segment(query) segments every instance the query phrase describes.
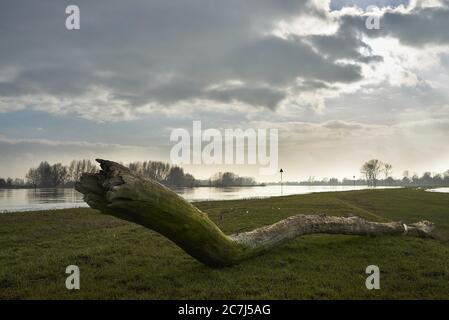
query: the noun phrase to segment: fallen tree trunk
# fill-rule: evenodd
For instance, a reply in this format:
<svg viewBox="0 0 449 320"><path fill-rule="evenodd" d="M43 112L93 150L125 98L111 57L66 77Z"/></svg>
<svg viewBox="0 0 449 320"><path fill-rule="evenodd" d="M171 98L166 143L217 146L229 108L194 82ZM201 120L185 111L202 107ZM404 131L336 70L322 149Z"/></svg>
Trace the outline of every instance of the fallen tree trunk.
<svg viewBox="0 0 449 320"><path fill-rule="evenodd" d="M175 193L159 183L143 177L114 162L98 159L102 169L99 173L85 173L75 187L80 192L84 194L84 199L91 207L116 217L139 224L160 233L168 238L197 260L211 267L222 267L236 264L243 260L263 253L287 241L302 235L319 233L355 235L405 235L421 237L429 237L434 225L427 221L423 221L408 225L398 222L381 223L368 221L357 217L340 217L320 215L298 215L287 218L272 225L259 228L252 231L230 235L226 235L209 219L207 215Z"/></svg>

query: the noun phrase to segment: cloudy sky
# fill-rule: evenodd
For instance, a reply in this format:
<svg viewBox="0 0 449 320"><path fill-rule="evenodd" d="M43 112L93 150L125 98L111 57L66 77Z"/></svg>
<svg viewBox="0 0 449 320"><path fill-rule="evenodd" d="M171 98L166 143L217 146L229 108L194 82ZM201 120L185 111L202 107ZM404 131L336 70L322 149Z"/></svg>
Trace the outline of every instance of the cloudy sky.
<svg viewBox="0 0 449 320"><path fill-rule="evenodd" d="M279 128L279 165L284 168L288 181L310 177L357 177L363 161L373 158L391 162L394 176L401 176L403 170L442 172L449 168L449 2L445 0L241 0L129 0L88 1L84 0L15 0L0 2L0 176L24 176L27 169L43 160L66 163L73 159L102 157L123 162L148 159L169 161L171 131L175 128L191 129L193 120L201 120L204 128ZM81 14L81 29L69 31L65 27L65 7L70 4L78 4ZM254 176L261 181L277 180L277 176L258 176L258 165L226 167L240 174ZM193 165L185 168L199 178L206 178L224 167ZM380 17L380 29L367 29L366 18ZM377 9L366 9L373 4Z"/></svg>

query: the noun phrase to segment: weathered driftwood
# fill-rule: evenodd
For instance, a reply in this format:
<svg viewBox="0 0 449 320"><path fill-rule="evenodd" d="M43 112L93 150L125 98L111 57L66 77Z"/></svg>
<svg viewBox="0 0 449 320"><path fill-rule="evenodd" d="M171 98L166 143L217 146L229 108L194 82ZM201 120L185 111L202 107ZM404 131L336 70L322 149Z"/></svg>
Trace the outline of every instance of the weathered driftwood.
<svg viewBox="0 0 449 320"><path fill-rule="evenodd" d="M298 215L287 218L272 225L259 228L252 231L230 235L226 235L209 219L207 215L175 193L159 183L145 178L114 162L98 159L102 169L98 174L86 173L76 185L75 189L84 194L84 199L91 207L121 219L133 222L158 232L171 240L193 257L203 263L212 267L221 267L236 264L243 260L263 253L287 241L306 234L320 233L354 235L405 235L421 237L429 237L434 225L427 221L423 221L408 225L398 222L381 223L368 221L358 217L340 217L320 215Z"/></svg>

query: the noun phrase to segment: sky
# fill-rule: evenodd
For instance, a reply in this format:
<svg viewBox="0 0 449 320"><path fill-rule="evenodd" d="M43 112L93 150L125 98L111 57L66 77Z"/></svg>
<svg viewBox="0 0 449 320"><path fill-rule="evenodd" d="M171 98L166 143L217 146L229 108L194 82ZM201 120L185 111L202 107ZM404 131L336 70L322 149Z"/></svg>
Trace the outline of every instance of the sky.
<svg viewBox="0 0 449 320"><path fill-rule="evenodd" d="M71 159L102 158L124 162L147 160L170 161L170 133L177 128L192 130L192 121L201 121L203 128L279 129L279 166L284 169L284 180L302 180L312 176L319 178L360 176L360 168L364 161L374 158L393 164L393 176L400 177L404 170L420 173L427 171L439 173L449 169L449 2L445 0L303 0L211 0L101 0L97 1L16 0L0 2L0 177L24 177L27 170L42 161L69 163ZM253 177L260 181L277 181L278 175L260 175L259 165L201 165L182 166L197 178L209 178L214 172L226 170ZM67 30L65 8L73 3L80 8L80 30ZM366 28L366 19L379 17L379 29Z"/></svg>

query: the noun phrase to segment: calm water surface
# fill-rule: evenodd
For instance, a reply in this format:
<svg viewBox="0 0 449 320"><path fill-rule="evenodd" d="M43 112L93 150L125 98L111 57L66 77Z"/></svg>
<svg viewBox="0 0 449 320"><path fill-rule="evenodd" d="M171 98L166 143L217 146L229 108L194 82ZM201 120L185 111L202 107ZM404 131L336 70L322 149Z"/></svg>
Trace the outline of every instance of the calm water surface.
<svg viewBox="0 0 449 320"><path fill-rule="evenodd" d="M41 210L58 209L80 207L85 207L88 205L82 200L82 195L73 189L45 188L40 188L36 189L0 189L0 212ZM175 189L176 192L189 201L229 200L255 198L263 198L281 195L281 191L280 186L274 185L268 186L215 188L211 187L185 188L179 188ZM283 186L283 195L304 194L316 192L344 191L353 190L368 189L368 186Z"/></svg>
<svg viewBox="0 0 449 320"><path fill-rule="evenodd" d="M425 191L434 192L449 193L449 187L442 187L440 188L429 189Z"/></svg>
<svg viewBox="0 0 449 320"><path fill-rule="evenodd" d="M73 189L63 188L38 188L36 189L0 189L0 212L7 211L30 211L37 210L58 209L80 207L88 206L83 200L82 194Z"/></svg>

